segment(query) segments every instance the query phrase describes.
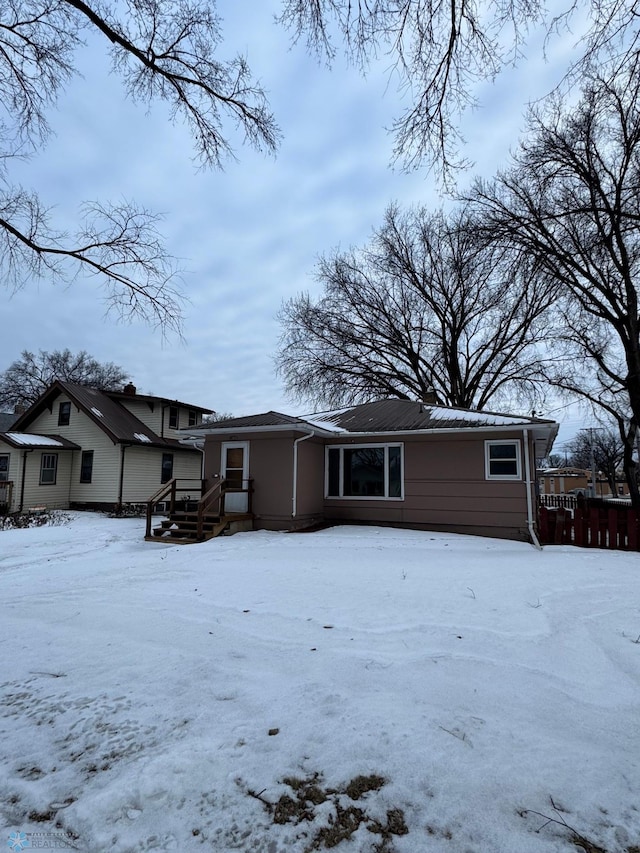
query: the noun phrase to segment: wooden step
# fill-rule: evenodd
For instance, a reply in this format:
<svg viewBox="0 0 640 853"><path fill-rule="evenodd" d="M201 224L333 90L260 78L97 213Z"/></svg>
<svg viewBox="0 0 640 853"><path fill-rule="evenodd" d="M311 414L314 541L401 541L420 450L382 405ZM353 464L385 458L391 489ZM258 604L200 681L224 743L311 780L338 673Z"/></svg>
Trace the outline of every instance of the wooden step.
<svg viewBox="0 0 640 853"><path fill-rule="evenodd" d="M214 538L222 534L229 528L233 533L238 531L234 528L247 529L247 525L252 526L253 514L232 514L222 517L210 515L206 515L203 521L201 538L197 539L197 513L173 513L170 517L162 520L160 526L156 526L152 531L152 535L145 538L149 541L171 541L177 544L189 544Z"/></svg>

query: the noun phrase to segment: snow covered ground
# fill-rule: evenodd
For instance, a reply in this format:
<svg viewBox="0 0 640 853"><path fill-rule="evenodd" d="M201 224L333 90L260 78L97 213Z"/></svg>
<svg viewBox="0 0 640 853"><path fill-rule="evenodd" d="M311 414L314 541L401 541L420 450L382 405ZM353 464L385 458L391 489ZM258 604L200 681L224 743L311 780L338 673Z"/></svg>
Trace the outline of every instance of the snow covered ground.
<svg viewBox="0 0 640 853"><path fill-rule="evenodd" d="M1 845L6 849L55 847L85 851L259 851L263 853L334 849L340 853L550 853L556 851L640 852L640 556L547 546L542 553L521 543L391 529L344 527L308 534L247 533L190 546L144 543L142 521L76 513L66 526L0 532L0 797Z"/></svg>

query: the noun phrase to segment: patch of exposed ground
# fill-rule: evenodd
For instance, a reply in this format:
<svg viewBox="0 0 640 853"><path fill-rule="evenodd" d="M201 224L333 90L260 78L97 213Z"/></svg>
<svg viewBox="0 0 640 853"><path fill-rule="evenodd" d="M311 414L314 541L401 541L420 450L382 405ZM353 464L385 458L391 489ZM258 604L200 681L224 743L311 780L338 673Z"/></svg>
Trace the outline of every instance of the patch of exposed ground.
<svg viewBox="0 0 640 853"><path fill-rule="evenodd" d="M321 774L315 773L305 778L285 777L281 782L290 789L290 793L283 793L275 803L267 798L264 791L257 793L248 789L247 793L263 803L274 824L290 824L297 825L314 822L317 816L316 807L325 806L326 824L314 830L305 849L305 853L337 847L340 843L351 838L363 825L368 832L380 837L374 844L372 853L394 853L393 837L409 834L403 810L399 808L388 809L385 823L367 813L367 794L381 790L387 780L375 774L356 776L342 788L330 788L325 785ZM326 803L332 807L327 813ZM345 798L353 802L346 804Z"/></svg>

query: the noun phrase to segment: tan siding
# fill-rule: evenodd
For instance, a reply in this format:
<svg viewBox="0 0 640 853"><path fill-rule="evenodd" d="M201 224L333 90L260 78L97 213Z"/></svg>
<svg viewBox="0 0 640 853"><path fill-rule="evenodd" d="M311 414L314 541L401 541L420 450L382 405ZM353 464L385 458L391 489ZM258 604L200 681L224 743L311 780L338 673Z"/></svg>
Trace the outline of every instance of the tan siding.
<svg viewBox="0 0 640 853"><path fill-rule="evenodd" d="M28 429L33 433L57 434L77 444L84 450L94 450L94 458L92 484L80 484L81 451L74 451L73 456L73 467L71 473L70 501L74 503L100 503L111 504L117 501L119 485L121 449L91 418L72 403L71 409L70 422L67 426L58 426L58 402L70 399L64 395L59 395L51 413L47 410L37 417Z"/></svg>
<svg viewBox="0 0 640 853"><path fill-rule="evenodd" d="M522 431L507 430L503 433L419 436L384 436L349 440L342 436L328 441L329 445L402 443L404 450L404 500L324 499L324 443L319 439L306 440L298 444L298 499L297 516L299 521L324 516L328 520L365 522L379 524L389 523L416 527L523 539L527 537L526 481L487 481L485 474L485 440L522 440ZM292 525L293 440L301 433L279 432L270 434L255 433L230 436L228 440L249 440L250 475L254 481L254 510L257 526L280 528ZM207 436L205 476L210 480L220 469L221 439Z"/></svg>
<svg viewBox="0 0 640 853"><path fill-rule="evenodd" d="M256 518L257 526L267 525L273 527L291 526L292 517L293 445L295 434L288 432L271 434L257 433L231 437L227 440L245 440L249 442L249 476L253 481L252 510ZM207 437L205 456L205 476L208 486L213 485L213 476L220 473L222 441L216 437ZM300 471L301 480L307 476L304 467Z"/></svg>
<svg viewBox="0 0 640 853"><path fill-rule="evenodd" d="M54 450L48 448L41 450L35 450L27 455L23 508L25 510L35 506L45 506L49 509L68 508L69 504L69 495L72 460L72 451ZM41 458L44 453L58 453L58 462L56 484L52 485L40 485ZM18 493L17 499L19 499L22 484L17 484L16 489Z"/></svg>
<svg viewBox="0 0 640 853"><path fill-rule="evenodd" d="M325 450L323 442L317 439L308 439L298 444L298 478L297 517L316 516L322 516L324 508L324 468Z"/></svg>
<svg viewBox="0 0 640 853"><path fill-rule="evenodd" d="M143 401L119 399L118 402L151 429L158 435L167 438L180 438L178 431L169 427L169 411L170 405L159 401L155 402L152 411L149 405ZM189 408L178 406L178 429L187 428Z"/></svg>
<svg viewBox="0 0 640 853"><path fill-rule="evenodd" d="M161 487L161 465L163 452L173 452L174 459L173 476L180 480L193 480L193 495L199 497L199 493L201 478L201 456L200 452L178 451L165 451L155 448L128 447L125 452L125 473L123 487L123 503L134 503L145 502ZM192 485L187 483L179 485Z"/></svg>
<svg viewBox="0 0 640 853"><path fill-rule="evenodd" d="M162 436L162 405L160 401L156 401L153 405L153 411L147 402L134 400L125 400L119 397L117 402L130 412L158 435ZM168 410L164 419L168 421Z"/></svg>
<svg viewBox="0 0 640 853"><path fill-rule="evenodd" d="M367 501L326 499L325 504L325 517L341 521L366 521L372 523L392 523L463 532L519 538L525 538L527 533L526 485L524 481L487 481L485 477L485 440L498 438L503 440L522 439L522 433L510 431L500 435L407 436L403 441L404 451L405 497L403 501ZM381 437L380 442L397 440L392 437Z"/></svg>
<svg viewBox="0 0 640 853"><path fill-rule="evenodd" d="M74 459L71 488L71 501L78 504L93 503L116 504L118 496L120 469L121 447L115 444L91 422L92 429L88 425L84 434L78 432L78 437L73 439L76 443L80 444L83 450L94 450L92 480L90 484L80 483L81 461L82 455L81 451L74 452Z"/></svg>

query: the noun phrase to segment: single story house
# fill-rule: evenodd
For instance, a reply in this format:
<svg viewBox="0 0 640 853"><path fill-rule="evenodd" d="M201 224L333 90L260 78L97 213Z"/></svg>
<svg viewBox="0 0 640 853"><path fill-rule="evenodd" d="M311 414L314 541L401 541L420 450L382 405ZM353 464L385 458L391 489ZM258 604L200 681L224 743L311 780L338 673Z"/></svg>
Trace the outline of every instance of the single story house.
<svg viewBox="0 0 640 853"><path fill-rule="evenodd" d="M560 426L552 420L458 409L405 400L389 399L301 417L272 412L230 419L182 430L186 440L203 446L205 489L222 476L232 488L250 488L255 529L292 530L324 523L370 523L535 541L536 458L547 456ZM247 493L234 493L227 496L226 511L247 511Z"/></svg>
<svg viewBox="0 0 640 853"><path fill-rule="evenodd" d="M19 416L8 430L0 433L0 504L5 512L26 511L32 507L61 508L111 509L132 503L144 503L163 483L175 477L194 481L194 493L200 494L202 474L202 452L179 441L180 428L200 425L204 414L211 414L211 409L161 397L138 394L131 383L121 391L102 391L68 382L55 381L29 409Z"/></svg>

